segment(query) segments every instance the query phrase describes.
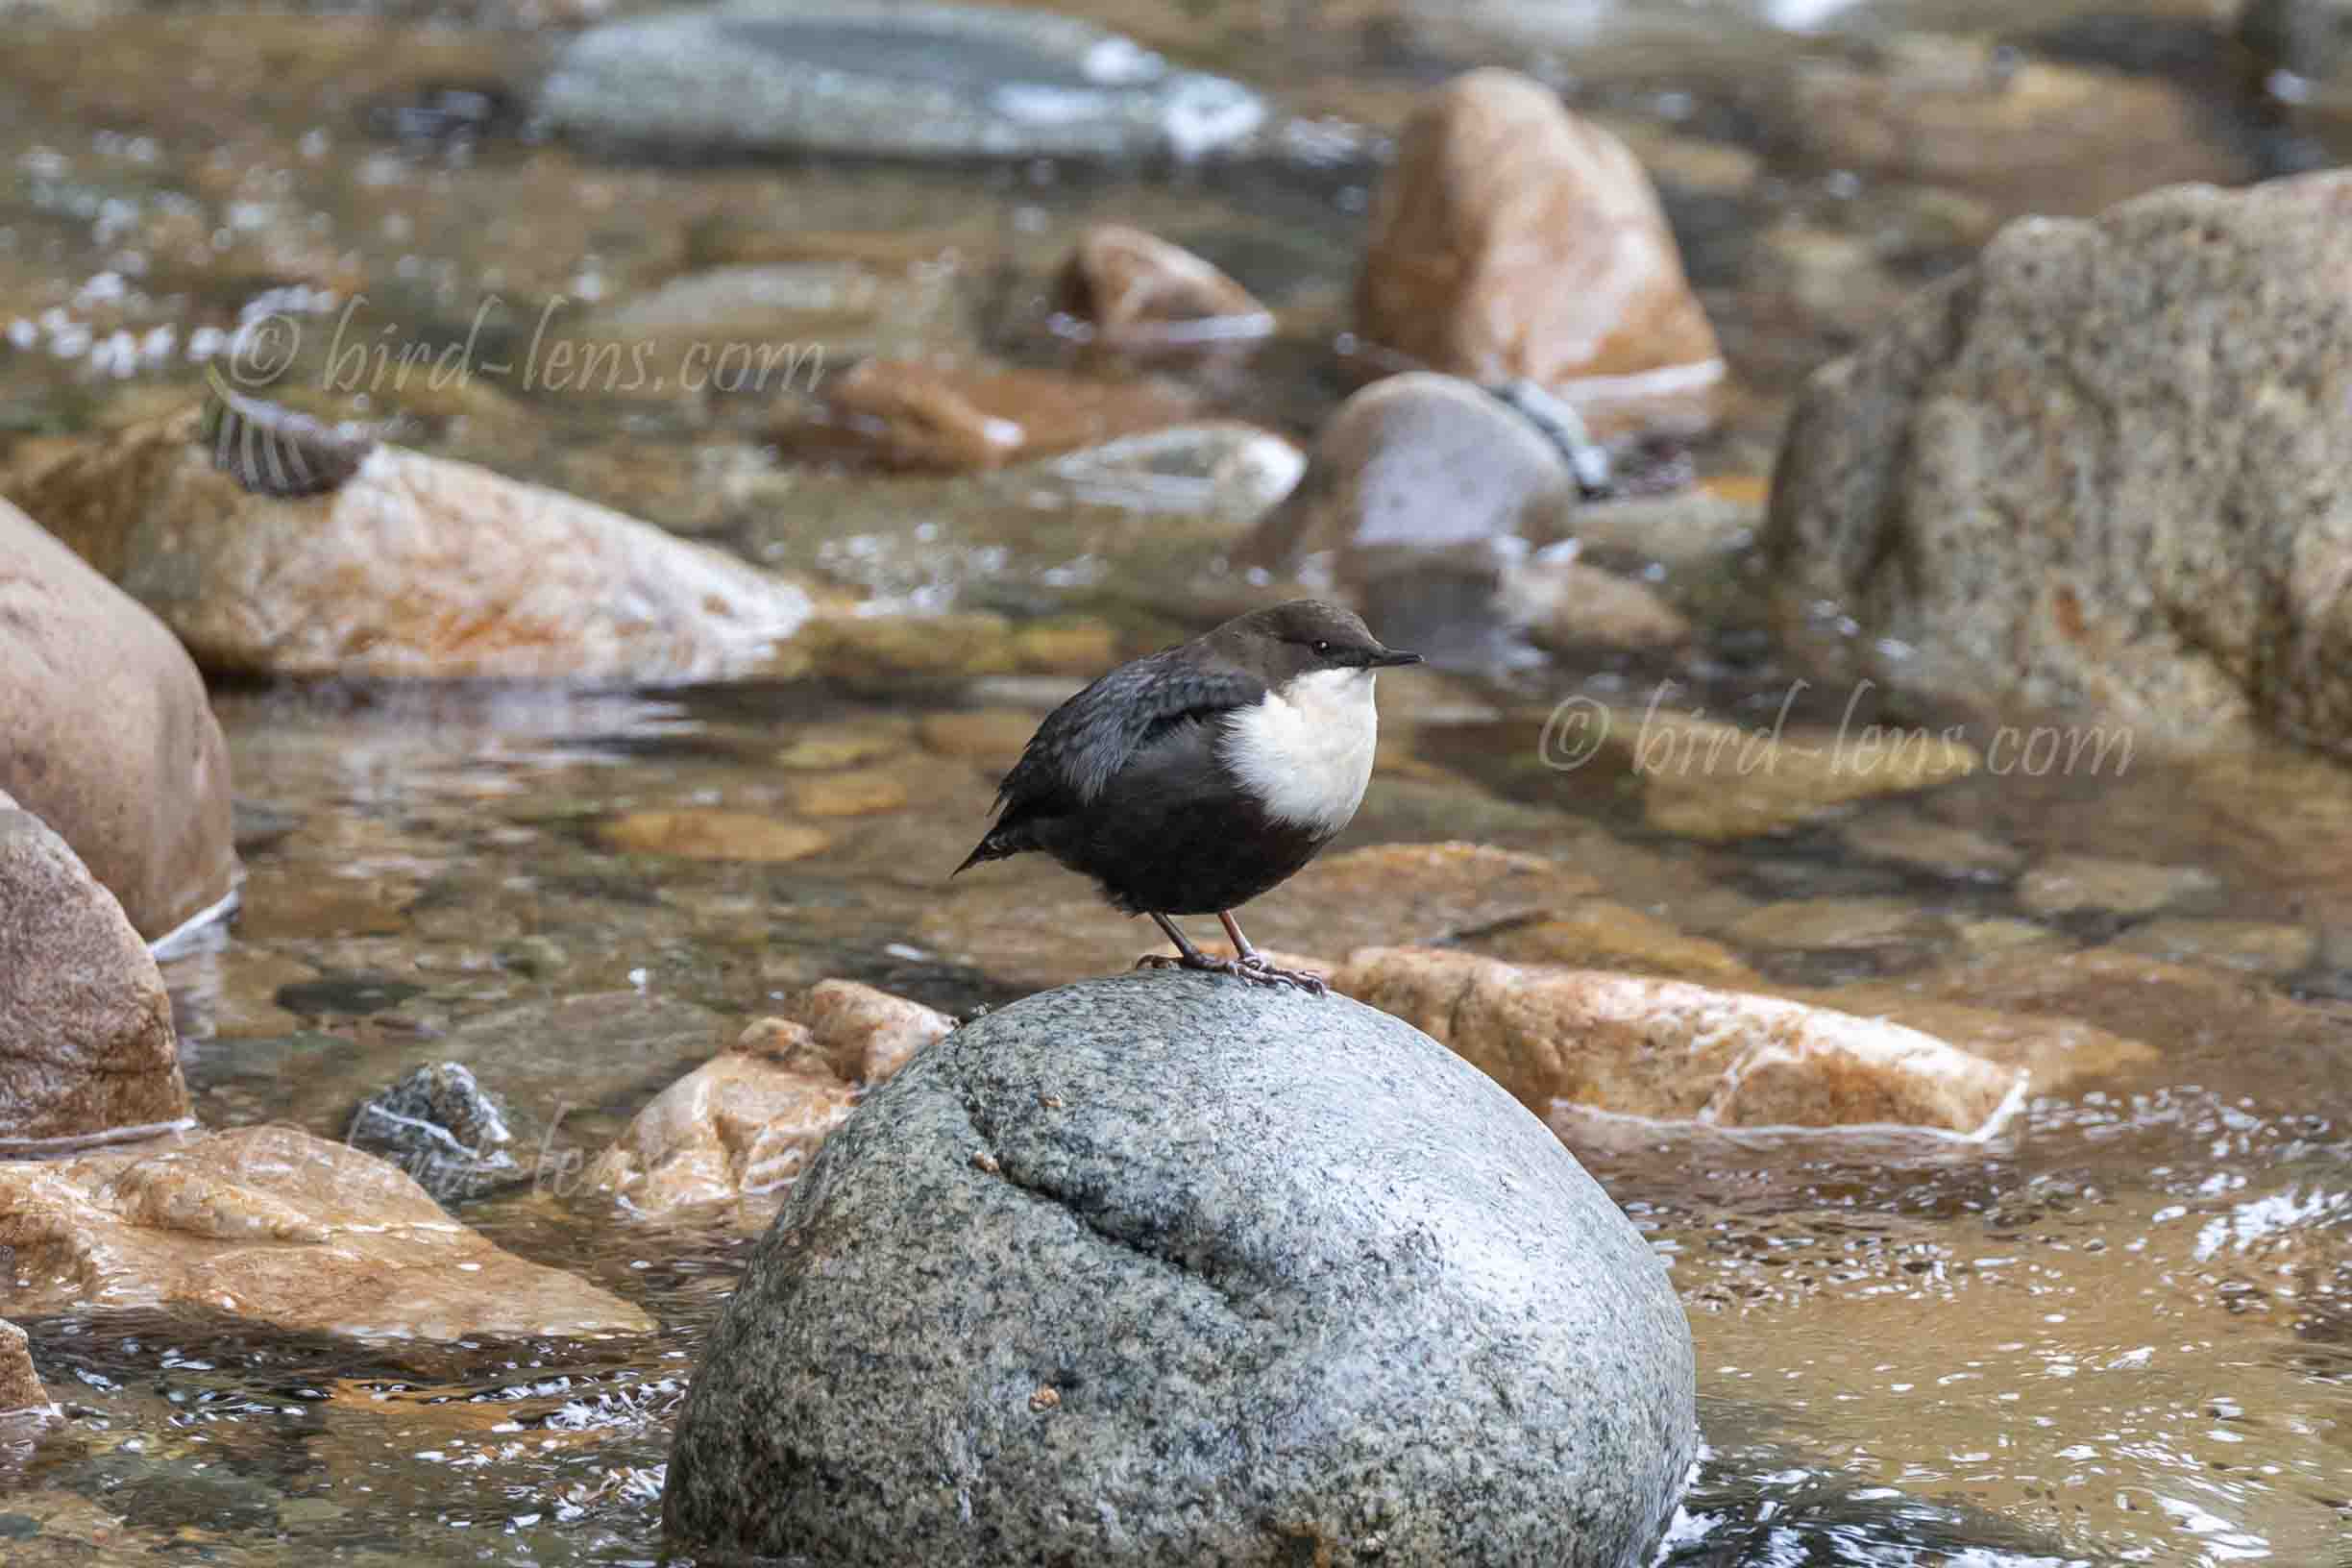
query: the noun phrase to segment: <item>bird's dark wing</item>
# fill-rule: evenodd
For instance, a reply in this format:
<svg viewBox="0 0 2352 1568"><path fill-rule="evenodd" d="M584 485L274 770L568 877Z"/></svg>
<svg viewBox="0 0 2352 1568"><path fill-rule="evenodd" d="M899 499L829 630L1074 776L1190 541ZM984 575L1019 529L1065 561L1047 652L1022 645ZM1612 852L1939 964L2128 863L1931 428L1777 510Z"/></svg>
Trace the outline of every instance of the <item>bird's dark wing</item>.
<svg viewBox="0 0 2352 1568"><path fill-rule="evenodd" d="M1049 714L1000 785L997 797L1004 819L1079 807L1094 799L1136 753L1170 725L1208 719L1262 699L1267 688L1252 675L1181 657L1172 649L1131 662L1104 675Z"/></svg>

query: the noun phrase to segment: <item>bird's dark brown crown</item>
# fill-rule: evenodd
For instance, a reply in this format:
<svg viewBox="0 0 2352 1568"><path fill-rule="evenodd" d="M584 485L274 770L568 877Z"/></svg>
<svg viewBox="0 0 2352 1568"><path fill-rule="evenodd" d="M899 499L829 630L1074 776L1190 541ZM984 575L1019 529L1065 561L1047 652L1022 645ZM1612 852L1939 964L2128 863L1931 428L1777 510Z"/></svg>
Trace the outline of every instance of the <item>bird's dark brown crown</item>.
<svg viewBox="0 0 2352 1568"><path fill-rule="evenodd" d="M1268 686L1279 688L1297 676L1319 669L1378 668L1419 662L1419 656L1386 649L1357 615L1342 606L1315 600L1297 600L1242 615L1205 635L1202 640L1219 658L1264 680Z"/></svg>

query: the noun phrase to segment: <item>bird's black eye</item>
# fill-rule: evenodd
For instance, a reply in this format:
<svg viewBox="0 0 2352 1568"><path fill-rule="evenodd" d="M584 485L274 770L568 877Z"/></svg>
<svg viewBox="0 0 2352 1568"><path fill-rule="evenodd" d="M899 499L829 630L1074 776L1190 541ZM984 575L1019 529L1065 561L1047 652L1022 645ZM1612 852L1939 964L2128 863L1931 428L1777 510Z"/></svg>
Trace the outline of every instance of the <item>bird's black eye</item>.
<svg viewBox="0 0 2352 1568"><path fill-rule="evenodd" d="M1319 657L1328 657L1332 650L1332 646L1327 640L1316 640L1311 646L1312 652Z"/></svg>

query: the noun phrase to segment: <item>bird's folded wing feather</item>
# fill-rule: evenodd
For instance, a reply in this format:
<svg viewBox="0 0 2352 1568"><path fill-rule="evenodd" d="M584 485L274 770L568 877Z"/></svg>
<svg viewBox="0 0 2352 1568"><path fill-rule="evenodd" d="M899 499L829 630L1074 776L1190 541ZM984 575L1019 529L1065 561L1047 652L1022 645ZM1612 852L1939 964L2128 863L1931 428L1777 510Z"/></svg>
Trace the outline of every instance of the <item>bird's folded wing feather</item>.
<svg viewBox="0 0 2352 1568"><path fill-rule="evenodd" d="M1213 717L1258 700L1266 693L1262 682L1241 673L1199 665L1163 652L1112 671L1049 715L1000 786L998 800L1010 813L1064 796L1082 805L1097 797L1125 764L1157 733L1173 723Z"/></svg>

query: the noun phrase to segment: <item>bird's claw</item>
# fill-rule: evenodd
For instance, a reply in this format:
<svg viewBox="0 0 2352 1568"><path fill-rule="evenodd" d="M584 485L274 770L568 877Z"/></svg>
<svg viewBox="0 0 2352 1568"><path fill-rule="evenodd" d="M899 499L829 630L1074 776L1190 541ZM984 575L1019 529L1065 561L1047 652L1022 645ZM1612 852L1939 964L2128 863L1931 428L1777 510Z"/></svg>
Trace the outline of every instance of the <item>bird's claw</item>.
<svg viewBox="0 0 2352 1568"><path fill-rule="evenodd" d="M1136 968L1170 969L1176 968L1229 975L1252 984L1291 987L1319 997L1328 994L1328 985L1322 976L1311 971L1287 969L1277 967L1261 955L1253 954L1246 958L1219 958L1203 954L1196 957L1149 953L1137 961Z"/></svg>

